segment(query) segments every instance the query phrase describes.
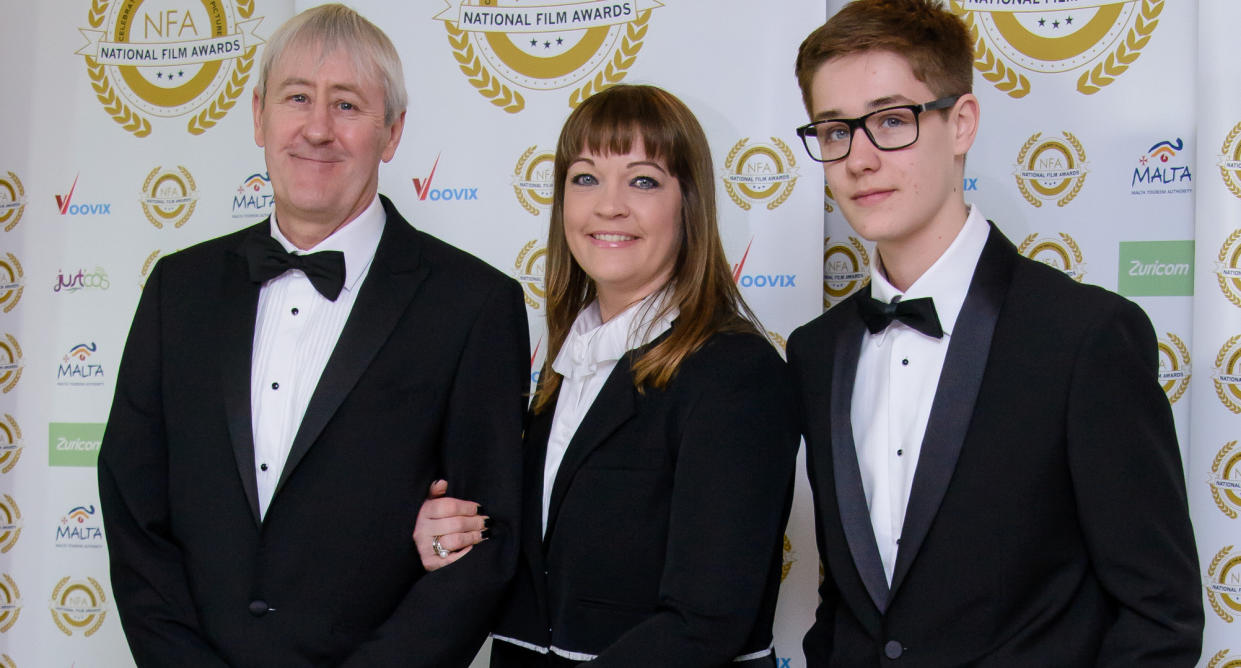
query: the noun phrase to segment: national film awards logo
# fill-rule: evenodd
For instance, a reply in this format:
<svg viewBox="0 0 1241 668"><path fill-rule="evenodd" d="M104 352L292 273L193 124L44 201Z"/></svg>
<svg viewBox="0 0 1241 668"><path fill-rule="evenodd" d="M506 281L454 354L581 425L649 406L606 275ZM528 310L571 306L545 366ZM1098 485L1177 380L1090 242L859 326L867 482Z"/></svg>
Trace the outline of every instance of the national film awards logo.
<svg viewBox="0 0 1241 668"><path fill-rule="evenodd" d="M24 213L27 202L23 185L16 173L9 171L0 175L0 227L6 232L11 231L20 221Z"/></svg>
<svg viewBox="0 0 1241 668"><path fill-rule="evenodd" d="M642 48L653 10L663 6L659 0L444 0L447 7L432 17L443 22L452 51L462 73L479 94L508 113L518 113L527 106L522 92L538 94L569 89L567 103L572 109L592 94L623 80Z"/></svg>
<svg viewBox="0 0 1241 668"><path fill-rule="evenodd" d="M1241 508L1241 448L1237 448L1238 441L1234 440L1227 443L1219 450L1212 463L1211 472L1208 482L1212 496L1219 510L1229 518L1236 519Z"/></svg>
<svg viewBox="0 0 1241 668"><path fill-rule="evenodd" d="M834 211L834 205L835 201L834 196L829 186L825 182L824 187L824 212L830 213Z"/></svg>
<svg viewBox="0 0 1241 668"><path fill-rule="evenodd" d="M1086 177L1086 155L1083 145L1072 133L1066 131L1059 135L1046 135L1038 131L1029 138L1019 151L1014 176L1019 189L1026 201L1036 208L1043 206L1044 202L1054 202L1062 208L1075 198L1083 187Z"/></svg>
<svg viewBox="0 0 1241 668"><path fill-rule="evenodd" d="M781 574L780 580L782 582L787 579L792 567L797 562L796 552L793 548L793 545L786 533L783 537L783 544Z"/></svg>
<svg viewBox="0 0 1241 668"><path fill-rule="evenodd" d="M21 457L24 446L20 427L12 415L6 414L0 420L0 474L7 474L14 468Z"/></svg>
<svg viewBox="0 0 1241 668"><path fill-rule="evenodd" d="M161 256L161 250L157 249L148 255L144 261L140 270L139 277L138 286L140 290L144 289L148 279L156 263Z"/></svg>
<svg viewBox="0 0 1241 668"><path fill-rule="evenodd" d="M1241 121L1231 129L1226 137L1221 148L1221 153L1217 162L1226 187L1235 196L1241 199ZM1 191L0 196L4 196Z"/></svg>
<svg viewBox="0 0 1241 668"><path fill-rule="evenodd" d="M1236 306L1241 307L1241 228L1233 231L1221 246L1217 256L1215 272L1217 276L1217 283L1226 298Z"/></svg>
<svg viewBox="0 0 1241 668"><path fill-rule="evenodd" d="M16 543L22 531L23 526L21 520L22 516L20 509L13 498L7 494L0 497L0 553L7 553Z"/></svg>
<svg viewBox="0 0 1241 668"><path fill-rule="evenodd" d="M1172 333L1167 333L1167 337L1158 339L1158 381L1168 398L1170 403L1176 403L1184 394L1188 388L1191 375L1189 349L1180 337Z"/></svg>
<svg viewBox="0 0 1241 668"><path fill-rule="evenodd" d="M0 337L0 393L6 394L14 389L23 374L22 351L19 343L15 337L7 333Z"/></svg>
<svg viewBox="0 0 1241 668"><path fill-rule="evenodd" d="M515 278L523 287L525 303L532 309L540 309L545 301L546 294L544 282L547 248L536 239L532 239L525 244L517 256L514 266Z"/></svg>
<svg viewBox="0 0 1241 668"><path fill-rule="evenodd" d="M5 253L0 258L0 310L7 314L16 307L24 291L24 271L20 262L16 256L11 253Z"/></svg>
<svg viewBox="0 0 1241 668"><path fill-rule="evenodd" d="M6 654L0 654L0 668L17 668L17 664L13 659Z"/></svg>
<svg viewBox="0 0 1241 668"><path fill-rule="evenodd" d="M88 638L100 629L106 617L106 596L100 583L95 578L75 579L67 576L58 581L52 593L49 607L53 620L62 633L69 637L79 633Z"/></svg>
<svg viewBox="0 0 1241 668"><path fill-rule="evenodd" d="M1228 339L1218 352L1212 374L1212 378L1217 395L1221 402L1233 413L1241 414L1241 344L1241 333Z"/></svg>
<svg viewBox="0 0 1241 668"><path fill-rule="evenodd" d="M184 166L178 166L174 169L166 169L158 165L146 177L139 200L143 211L148 221L158 229L163 229L166 224L174 228L180 228L188 221L195 209L198 198L195 181L189 171Z"/></svg>
<svg viewBox="0 0 1241 668"><path fill-rule="evenodd" d="M1155 31L1166 0L950 0L950 8L964 20L974 41L975 65L984 78L1001 91L1015 98L1025 97L1032 88L1030 77L1076 78L1076 91L1090 96L1110 84L1135 62Z"/></svg>
<svg viewBox="0 0 1241 668"><path fill-rule="evenodd" d="M1241 654L1234 654L1228 649L1223 649L1216 653L1212 657L1208 662L1206 668L1241 668Z"/></svg>
<svg viewBox="0 0 1241 668"><path fill-rule="evenodd" d="M159 3L142 0L92 0L87 27L78 28L87 41L75 54L84 56L90 83L106 114L138 138L151 134L151 119L189 117L185 129L198 136L222 120L242 95L254 64L257 47L265 41L254 33L264 17L254 17L255 0L165 0Z"/></svg>
<svg viewBox="0 0 1241 668"><path fill-rule="evenodd" d="M1214 612L1225 622L1230 623L1235 620L1234 614L1241 613L1241 552L1233 554L1234 545L1229 545L1222 548L1214 557L1209 565L1204 583L1209 603Z"/></svg>
<svg viewBox="0 0 1241 668"><path fill-rule="evenodd" d="M1018 248L1022 255L1060 270L1080 283L1084 278L1086 265L1081 249L1073 238L1065 233L1060 233L1056 236L1044 236L1034 233L1025 238Z"/></svg>
<svg viewBox="0 0 1241 668"><path fill-rule="evenodd" d="M774 210L786 201L792 194L798 177L794 153L786 143L773 135L770 143L759 142L750 143L748 137L740 139L730 150L726 157L722 179L730 199L743 210L749 211L753 204L765 203L767 210Z"/></svg>
<svg viewBox="0 0 1241 668"><path fill-rule="evenodd" d="M523 208L532 215L539 216L550 208L553 199L554 155L553 150L541 149L537 146L530 146L523 153L516 164L513 176L513 187L516 197Z"/></svg>
<svg viewBox="0 0 1241 668"><path fill-rule="evenodd" d="M9 631L19 618L22 606L20 591L15 581L7 574L0 574L0 634Z"/></svg>
<svg viewBox="0 0 1241 668"><path fill-rule="evenodd" d="M870 260L868 252L859 239L851 236L844 240L833 242L830 236L824 238L823 274L823 286L824 290L823 301L824 310L830 308L869 282L870 272Z"/></svg>

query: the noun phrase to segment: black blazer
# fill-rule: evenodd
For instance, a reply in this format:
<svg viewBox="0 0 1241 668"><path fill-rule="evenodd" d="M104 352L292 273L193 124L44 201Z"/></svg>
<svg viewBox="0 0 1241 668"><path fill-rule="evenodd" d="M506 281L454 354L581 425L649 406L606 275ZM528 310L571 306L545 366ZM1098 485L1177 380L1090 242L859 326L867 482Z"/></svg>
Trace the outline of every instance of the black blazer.
<svg viewBox="0 0 1241 668"><path fill-rule="evenodd" d="M246 236L269 234L268 221L161 259L146 285L128 338L99 460L99 480L115 597L130 647L140 666L467 666L487 633L496 606L515 567L523 392L528 385L528 334L520 287L487 265L409 226L385 197L387 221L371 268L308 406L266 516L258 520L250 408L251 350L260 285L250 282L240 249ZM411 538L413 523L431 480L445 476L452 494L482 502L494 520L493 539L476 547L469 561L425 575Z"/></svg>
<svg viewBox="0 0 1241 668"><path fill-rule="evenodd" d="M864 328L855 303L870 293L865 289L792 334L788 350L803 405L808 473L814 496L818 544L826 569L816 621L804 641L809 666L976 666L1022 668L1109 666L1193 667L1199 655L1203 620L1198 566L1170 406L1157 381L1156 340L1148 319L1137 305L1099 288L1076 283L1059 271L1022 257L993 225L951 339L912 486L891 588L887 586L864 498L850 422L850 402Z"/></svg>
<svg viewBox="0 0 1241 668"><path fill-rule="evenodd" d="M666 389L635 390L629 354L616 365L571 441L554 482L546 540L541 529L544 460L554 407L534 416L526 437L522 552L518 572L495 633L540 648L598 655L592 667L775 665L769 647L782 559L782 531L789 511L796 447L796 404L786 366L768 342L755 334L718 334L686 359ZM492 666L520 666L509 646L499 640L493 645ZM733 658L752 652L762 655L751 663L731 664Z"/></svg>

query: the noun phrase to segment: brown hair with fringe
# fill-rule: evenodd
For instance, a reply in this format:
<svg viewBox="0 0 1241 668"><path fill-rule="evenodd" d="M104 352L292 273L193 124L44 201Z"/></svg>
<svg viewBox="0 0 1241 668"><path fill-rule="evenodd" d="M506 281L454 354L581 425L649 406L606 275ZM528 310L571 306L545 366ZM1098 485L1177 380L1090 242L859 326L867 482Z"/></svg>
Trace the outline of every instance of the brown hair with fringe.
<svg viewBox="0 0 1241 668"><path fill-rule="evenodd" d="M647 385L662 389L673 378L680 364L718 331L761 332L755 317L743 300L731 274L718 231L713 167L705 133L688 107L673 95L655 86L619 84L606 89L585 100L570 115L562 129L554 156L554 186L545 269L549 347L532 408L539 413L550 405L562 379L551 367L579 313L596 298L596 285L572 256L564 233L564 199L569 165L583 154L624 155L634 149L643 150L648 158L661 161L678 181L681 192L682 241L676 257L673 274L666 288L670 292L658 317L675 308L680 312L670 332L633 362L634 383L640 392Z"/></svg>
<svg viewBox="0 0 1241 668"><path fill-rule="evenodd" d="M973 45L968 29L960 18L942 6L938 0L855 0L844 7L805 39L799 48L795 69L806 110L813 117L811 86L815 74L826 61L843 56L872 51L888 51L899 55L907 60L916 79L927 85L937 97L971 93L973 80Z"/></svg>

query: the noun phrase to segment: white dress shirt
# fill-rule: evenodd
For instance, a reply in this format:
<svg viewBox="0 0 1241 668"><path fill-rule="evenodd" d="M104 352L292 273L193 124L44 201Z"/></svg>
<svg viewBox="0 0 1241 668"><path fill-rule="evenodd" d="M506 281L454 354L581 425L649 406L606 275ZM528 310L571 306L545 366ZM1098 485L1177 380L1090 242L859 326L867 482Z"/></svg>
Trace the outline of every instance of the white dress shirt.
<svg viewBox="0 0 1241 668"><path fill-rule="evenodd" d="M300 252L279 230L274 213L271 218L271 234L287 251L305 254L326 250L343 251L345 258L346 275L343 289L334 302L322 297L301 270L291 270L264 283L260 290L254 336L251 378L251 410L258 497L260 516L265 516L307 406L355 302L357 291L368 272L380 239L386 216L377 194L370 206L358 217L336 231L310 250Z"/></svg>
<svg viewBox="0 0 1241 668"><path fill-rule="evenodd" d="M871 289L873 298L886 303L899 296L903 299L932 298L945 335L938 340L895 320L879 334L864 333L852 398L850 417L863 487L878 548L887 579L891 585L907 505L932 404L952 334L976 266L989 233L989 226L976 207L972 205L964 226L942 256L903 294L889 283L876 262L871 268Z"/></svg>
<svg viewBox="0 0 1241 668"><path fill-rule="evenodd" d="M669 291L660 289L606 322L602 322L597 300L584 309L576 319L551 367L562 377L546 451L542 503L542 530L546 535L552 489L559 467L575 432L619 360L628 351L647 344L669 329L679 312L675 307L662 317L657 317Z"/></svg>

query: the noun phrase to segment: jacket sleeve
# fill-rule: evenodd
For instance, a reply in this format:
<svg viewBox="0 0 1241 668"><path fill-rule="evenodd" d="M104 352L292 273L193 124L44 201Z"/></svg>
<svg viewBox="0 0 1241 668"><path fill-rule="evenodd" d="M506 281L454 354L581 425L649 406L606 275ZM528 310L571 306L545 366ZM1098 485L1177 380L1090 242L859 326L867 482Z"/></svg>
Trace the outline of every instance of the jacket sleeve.
<svg viewBox="0 0 1241 668"><path fill-rule="evenodd" d="M143 293L126 343L98 463L98 483L110 561L112 586L122 624L133 656L138 666L226 667L225 663L202 635L188 585L181 550L172 536L168 498L168 460L161 392L161 312L163 261L154 268Z"/></svg>
<svg viewBox="0 0 1241 668"><path fill-rule="evenodd" d="M497 607L516 566L519 533L522 423L529 382L529 346L526 313L519 285L507 279L487 297L470 330L451 386L439 448L444 473L452 496L481 503L492 520L491 538L475 546L465 558L419 578L387 621L343 663L344 667L393 666L440 668L469 665L490 630Z"/></svg>
<svg viewBox="0 0 1241 668"><path fill-rule="evenodd" d="M1118 306L1102 317L1086 339L1077 356L1069 395L1068 444L1071 472L1083 534L1096 576L1118 606L1118 615L1103 640L1097 666L1135 667L1194 667L1200 654L1204 620L1195 544L1188 513L1185 483L1169 402L1157 382L1157 344L1152 327L1141 309L1127 300L1117 300Z"/></svg>

